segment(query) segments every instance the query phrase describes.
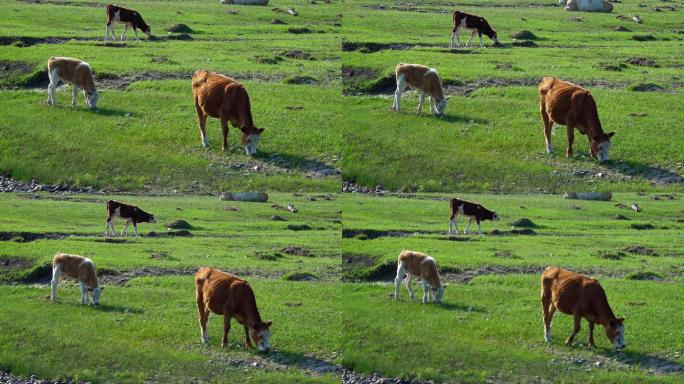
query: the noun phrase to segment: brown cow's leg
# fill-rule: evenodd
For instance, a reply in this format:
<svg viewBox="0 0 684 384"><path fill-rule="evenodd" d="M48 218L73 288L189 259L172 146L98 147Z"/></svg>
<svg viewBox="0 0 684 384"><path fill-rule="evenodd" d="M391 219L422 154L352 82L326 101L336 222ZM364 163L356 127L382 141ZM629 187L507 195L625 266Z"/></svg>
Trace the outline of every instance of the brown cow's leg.
<svg viewBox="0 0 684 384"><path fill-rule="evenodd" d="M552 132L553 123L550 118L546 111L545 105L542 101L540 108L540 111L542 119L546 145L546 149L549 154L553 152L553 148L551 136Z"/></svg>
<svg viewBox="0 0 684 384"><path fill-rule="evenodd" d="M227 119L221 117L220 120L222 131L223 139L222 150L225 152L229 151L228 150L228 142L227 138L229 130L228 126Z"/></svg>
<svg viewBox="0 0 684 384"><path fill-rule="evenodd" d="M574 126L568 125L567 128L568 147L567 148L567 157L570 158L573 156L573 152L574 132Z"/></svg>
<svg viewBox="0 0 684 384"><path fill-rule="evenodd" d="M547 291L547 287L542 284L542 291L541 302L543 315L544 331L544 337L546 342L551 342L551 324L555 308L551 302L551 298Z"/></svg>
<svg viewBox="0 0 684 384"><path fill-rule="evenodd" d="M589 338L588 340L590 347L594 348L596 347L594 339L593 334L595 323L590 321L589 324Z"/></svg>
<svg viewBox="0 0 684 384"><path fill-rule="evenodd" d="M206 329L207 322L209 313L208 312L202 297L201 289L198 285L197 290L197 294L196 298L197 304L198 309L199 321L201 332L202 343L208 343L208 337Z"/></svg>
<svg viewBox="0 0 684 384"><path fill-rule="evenodd" d="M231 326L230 325L231 318L228 314L224 314L224 333L221 346L223 347L227 347L228 345L228 334L230 330Z"/></svg>
<svg viewBox="0 0 684 384"><path fill-rule="evenodd" d="M247 325L244 325L245 337L245 347L252 347L253 345L249 336L249 329Z"/></svg>
<svg viewBox="0 0 684 384"><path fill-rule="evenodd" d="M566 343L567 346L571 346L574 339L574 338L580 330L581 326L580 324L581 320L581 317L575 314L574 319L574 326L572 334L567 338Z"/></svg>
<svg viewBox="0 0 684 384"><path fill-rule="evenodd" d="M200 130L201 138L204 147L208 147L208 140L206 134L206 123L207 117L204 113L202 109L196 99L195 104L197 117L199 130Z"/></svg>

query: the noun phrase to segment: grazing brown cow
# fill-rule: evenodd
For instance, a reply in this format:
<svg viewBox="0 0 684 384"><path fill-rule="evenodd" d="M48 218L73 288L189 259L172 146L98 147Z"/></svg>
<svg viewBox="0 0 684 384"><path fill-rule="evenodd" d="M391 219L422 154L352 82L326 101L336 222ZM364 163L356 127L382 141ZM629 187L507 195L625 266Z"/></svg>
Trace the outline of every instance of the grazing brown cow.
<svg viewBox="0 0 684 384"><path fill-rule="evenodd" d="M412 277L416 277L420 278L423 291L422 303L426 303L433 299L437 304L441 303L445 288L441 283L438 268L435 259L423 253L405 250L400 253L398 258L397 273L395 280L395 301L399 296L401 282L403 279L409 292L411 301L414 301L414 293L412 287Z"/></svg>
<svg viewBox="0 0 684 384"><path fill-rule="evenodd" d="M623 318L616 318L608 303L604 290L597 281L580 274L555 267L547 267L541 274L541 298L544 326L544 335L546 342L551 342L551 323L554 313L557 309L564 313L574 315L574 328L572 334L566 339L566 345L570 346L580 329L580 324L582 317L589 322L589 345L595 347L593 335L594 325L599 324L604 327L606 335L616 350L625 348Z"/></svg>
<svg viewBox="0 0 684 384"><path fill-rule="evenodd" d="M229 130L227 124L229 120L233 126L239 128L242 132L242 143L248 156L256 154L257 144L264 129L255 127L253 122L249 97L243 85L231 78L221 74L201 70L197 70L194 75L192 81L193 94L200 132L204 148L208 146L208 140L206 136L206 120L208 116L220 119L223 137L222 151L228 151L227 135Z"/></svg>
<svg viewBox="0 0 684 384"><path fill-rule="evenodd" d="M548 154L553 152L553 146L551 142L552 127L554 123L567 126L568 145L567 152L567 157L571 157L573 153L574 128L577 128L580 133L588 136L591 155L595 157L601 162L608 161L608 152L611 146L610 138L614 136L615 132L604 133L599 118L595 100L589 91L574 84L551 77L545 77L539 85L540 109L543 122L547 149Z"/></svg>
<svg viewBox="0 0 684 384"><path fill-rule="evenodd" d="M253 340L259 351L268 351L271 347L269 342L271 321L263 322L257 308L254 293L248 282L228 273L208 267L201 267L195 276L197 302L201 332L202 342L208 344L208 338L206 326L210 312L224 316L224 335L222 341L222 347L227 346L231 319L235 318L244 327L245 335L245 346L250 347Z"/></svg>
<svg viewBox="0 0 684 384"><path fill-rule="evenodd" d="M81 298L81 304L84 305L88 304L88 291L92 291L92 303L97 306L99 304L101 292L104 288L99 287L95 266L91 260L81 256L58 253L53 257L52 266L53 276L51 282L51 301L56 301L57 286L63 274L78 281L80 286Z"/></svg>

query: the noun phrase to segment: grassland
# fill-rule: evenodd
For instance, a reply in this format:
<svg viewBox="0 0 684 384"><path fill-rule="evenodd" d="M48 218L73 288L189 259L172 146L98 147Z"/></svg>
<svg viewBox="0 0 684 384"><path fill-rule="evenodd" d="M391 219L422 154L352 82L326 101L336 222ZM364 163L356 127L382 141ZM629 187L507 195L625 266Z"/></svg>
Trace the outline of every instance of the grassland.
<svg viewBox="0 0 684 384"><path fill-rule="evenodd" d="M653 0L637 3L618 3L613 14L569 13L547 2L483 2L453 5L438 1L387 4L379 1L359 1L345 15L343 26L343 88L352 107L343 117L360 125L345 131L343 171L345 179L364 185L381 184L387 188L414 191L528 192L533 191L560 192L581 187L594 190L681 189L684 139L675 127L682 119L681 56L671 54L681 46L680 5L674 5L675 11L655 11L663 2ZM543 76L554 76L577 82L590 88L596 97L604 129L616 131L610 164L599 165L589 158L585 136L577 137L575 159L565 159L566 129L558 129L554 139L557 153L549 157L545 153L535 85ZM403 114L390 113L394 88L394 67L399 62L420 63L438 69L450 98L446 116L441 119L429 116L415 117L416 95L409 93L403 99ZM497 31L502 47L479 47L448 50L452 11L456 9L485 16ZM523 30L533 32L535 48L515 47L512 35ZM632 85L652 83L662 87L661 91L647 93L631 91ZM652 35L653 41L634 41L635 36ZM631 21L630 17L639 14L644 21L641 25ZM631 32L614 31L621 24ZM627 15L627 20L617 19L617 15ZM635 58L652 60L631 62Z"/></svg>
<svg viewBox="0 0 684 384"><path fill-rule="evenodd" d="M211 197L145 197L92 195L2 194L0 201L4 208L0 225L1 297L0 367L21 376L33 374L50 378L73 378L98 382L138 382L146 380L158 382L340 382L338 369L342 331L335 319L340 317L340 268L339 203L335 195L309 195L274 194L268 203L223 202ZM210 346L201 346L198 332L192 273L203 264L240 274L253 284L262 317L274 320L272 343L277 352L263 356L241 347L242 335L238 326L234 326L228 350L218 348L223 321L218 317L210 317ZM57 304L48 301L51 255L60 251L84 255L95 261L104 289L101 307L78 307L78 287L68 280L61 284ZM155 215L159 224L140 224L141 237L117 237L106 240L102 237L105 216L104 201L113 197L121 201L134 202ZM166 229L164 224L182 219L190 223L189 235ZM276 204L280 206L295 205L297 213L270 207ZM288 225L308 225L308 229L294 231ZM275 214L287 221L270 220Z"/></svg>
<svg viewBox="0 0 684 384"><path fill-rule="evenodd" d="M213 2L157 1L137 2L135 7L151 26L156 38L151 40L103 41L105 17L101 4L86 1L33 3L13 1L6 4L7 13L0 25L0 62L5 69L0 76L0 99L3 105L0 115L0 172L22 180L38 179L43 182L88 185L109 190L134 191L152 190L202 192L227 188L281 191L336 191L339 184L337 163L341 155L342 134L335 122L341 114L339 79L339 39L341 5L335 2L312 5L301 2L275 2L266 7L224 6ZM222 72L244 81L250 95L256 124L266 129L256 158L247 158L237 145L239 137L233 128L229 138L232 147L227 156L220 152L218 122L209 122L210 150L201 149L189 84L192 73L199 68ZM80 98L78 109L68 107L68 90L60 90L57 97L60 107L52 109L45 106L46 64L48 56L75 56L90 63L95 73L97 86L104 90L97 112L86 111ZM191 27L190 40L176 40L177 34L164 31L179 22ZM300 15L294 18L285 11L289 6L297 9ZM308 33L290 33L294 29L308 28ZM280 20L286 24L272 24L273 19ZM319 100L331 101L322 105Z"/></svg>
<svg viewBox="0 0 684 384"><path fill-rule="evenodd" d="M450 239L446 235L449 213L448 202L445 195L410 195L381 197L346 195L343 202L344 222L342 249L344 278L352 282L345 291L345 299L353 303L344 341L343 363L356 371L450 382L680 382L684 368L681 346L684 336L678 314L682 309L678 303L671 304L671 298L682 294L681 273L684 267L681 239L682 194L672 194L673 200L656 200L633 193L616 194L611 202L564 200L557 195L533 196L462 195L497 211L501 221L483 223L484 236L469 234ZM586 343L586 322L573 349L562 344L572 328L570 316L557 313L553 327L555 339L551 345L544 344L539 299L539 272L550 264L598 276L617 315L626 317L628 349L622 353L613 353L601 329L598 334L598 349L592 350ZM407 290L402 285L401 300L396 302L391 299L398 252L404 249L423 251L435 257L448 285L442 306L409 303ZM510 223L528 217L533 223L533 235L515 234ZM614 206L633 202L642 208L641 213ZM654 227L648 230L636 230L631 225L649 223ZM629 220L615 220L615 215L624 215ZM465 222L462 218L459 229L464 230Z"/></svg>

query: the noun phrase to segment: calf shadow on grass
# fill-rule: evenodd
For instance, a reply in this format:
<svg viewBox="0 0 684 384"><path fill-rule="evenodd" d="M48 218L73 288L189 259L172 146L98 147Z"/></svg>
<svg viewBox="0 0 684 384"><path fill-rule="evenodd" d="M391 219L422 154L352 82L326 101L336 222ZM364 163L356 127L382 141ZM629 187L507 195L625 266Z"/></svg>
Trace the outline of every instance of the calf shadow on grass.
<svg viewBox="0 0 684 384"><path fill-rule="evenodd" d="M97 311L110 313L112 312L126 314L142 314L146 311L140 308L130 307L102 303L97 306L92 306L93 309Z"/></svg>
<svg viewBox="0 0 684 384"><path fill-rule="evenodd" d="M135 113L128 111L118 109L110 108L103 108L99 107L94 110L88 109L87 111L95 114L109 117L113 116L114 117L137 117L139 116Z"/></svg>
<svg viewBox="0 0 684 384"><path fill-rule="evenodd" d="M477 313L486 313L487 311L483 308L469 305L461 304L447 302L443 302L437 305L436 304L437 308L452 311L474 312ZM445 296L447 291L449 289L445 290Z"/></svg>

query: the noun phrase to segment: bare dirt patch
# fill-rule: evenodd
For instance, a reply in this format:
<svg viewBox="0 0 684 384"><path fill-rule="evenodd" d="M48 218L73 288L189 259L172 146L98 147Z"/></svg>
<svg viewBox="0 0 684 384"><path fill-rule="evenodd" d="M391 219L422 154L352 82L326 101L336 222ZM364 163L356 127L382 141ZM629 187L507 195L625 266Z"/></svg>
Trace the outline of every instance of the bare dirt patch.
<svg viewBox="0 0 684 384"><path fill-rule="evenodd" d="M149 232L143 236L147 237L189 237L193 236L191 232L187 230L178 230L174 231L161 232L151 231Z"/></svg>
<svg viewBox="0 0 684 384"><path fill-rule="evenodd" d="M23 243L27 242L31 242L37 240L60 240L71 235L64 233L43 233L21 232L8 232L2 231L0 234L0 241L11 241Z"/></svg>
<svg viewBox="0 0 684 384"><path fill-rule="evenodd" d="M409 237L412 233L404 231L386 230L359 229L358 229L342 229L342 238L354 238L360 240L370 240L382 237Z"/></svg>
<svg viewBox="0 0 684 384"><path fill-rule="evenodd" d="M491 236L496 236L519 235L537 235L537 232L530 228L523 228L521 229L501 230L495 229L490 231L489 234Z"/></svg>
<svg viewBox="0 0 684 384"><path fill-rule="evenodd" d="M300 50L289 50L281 53L281 55L292 59L310 60L312 59L312 55L308 53L304 52Z"/></svg>
<svg viewBox="0 0 684 384"><path fill-rule="evenodd" d="M8 270L27 269L33 266L33 262L27 259L23 258L19 258L8 256L0 256L0 267L4 270Z"/></svg>
<svg viewBox="0 0 684 384"><path fill-rule="evenodd" d="M443 280L449 282L468 284L473 278L478 276L494 274L492 275L521 274L537 274L543 272L543 267L539 266L519 267L489 266L485 266L474 269L470 269L442 268L440 274Z"/></svg>
<svg viewBox="0 0 684 384"><path fill-rule="evenodd" d="M624 248L623 251L626 252L638 255L657 256L657 253L652 249L648 247L640 245L634 245Z"/></svg>
<svg viewBox="0 0 684 384"><path fill-rule="evenodd" d="M658 67L657 63L654 60L642 57L633 57L626 60L626 62L630 64L635 65L650 67Z"/></svg>
<svg viewBox="0 0 684 384"><path fill-rule="evenodd" d="M634 223L630 225L630 228L638 230L647 230L656 229L654 228L656 227L649 223Z"/></svg>
<svg viewBox="0 0 684 384"><path fill-rule="evenodd" d="M38 378L35 374L28 377L24 377L16 376L8 372L4 371L0 371L0 383L17 384L85 384L86 382L69 379L64 380L50 379L44 379Z"/></svg>
<svg viewBox="0 0 684 384"><path fill-rule="evenodd" d="M276 261L282 258L283 256L284 255L278 252L271 252L273 253L268 252L256 251L253 256L258 259L260 260L271 261Z"/></svg>
<svg viewBox="0 0 684 384"><path fill-rule="evenodd" d="M287 246L280 250L282 252L289 255L302 256L309 257L313 257L313 255L311 251L305 248L304 248L297 246Z"/></svg>
<svg viewBox="0 0 684 384"><path fill-rule="evenodd" d="M626 256L627 256L624 252L618 251L612 251L602 250L597 252L597 257L604 259L613 260L619 260Z"/></svg>
<svg viewBox="0 0 684 384"><path fill-rule="evenodd" d="M301 231L310 230L314 229L309 225L307 224L291 224L286 227L288 230L297 231Z"/></svg>
<svg viewBox="0 0 684 384"><path fill-rule="evenodd" d="M375 258L367 255L351 254L343 254L342 257L343 267L367 267L375 264L376 262Z"/></svg>

